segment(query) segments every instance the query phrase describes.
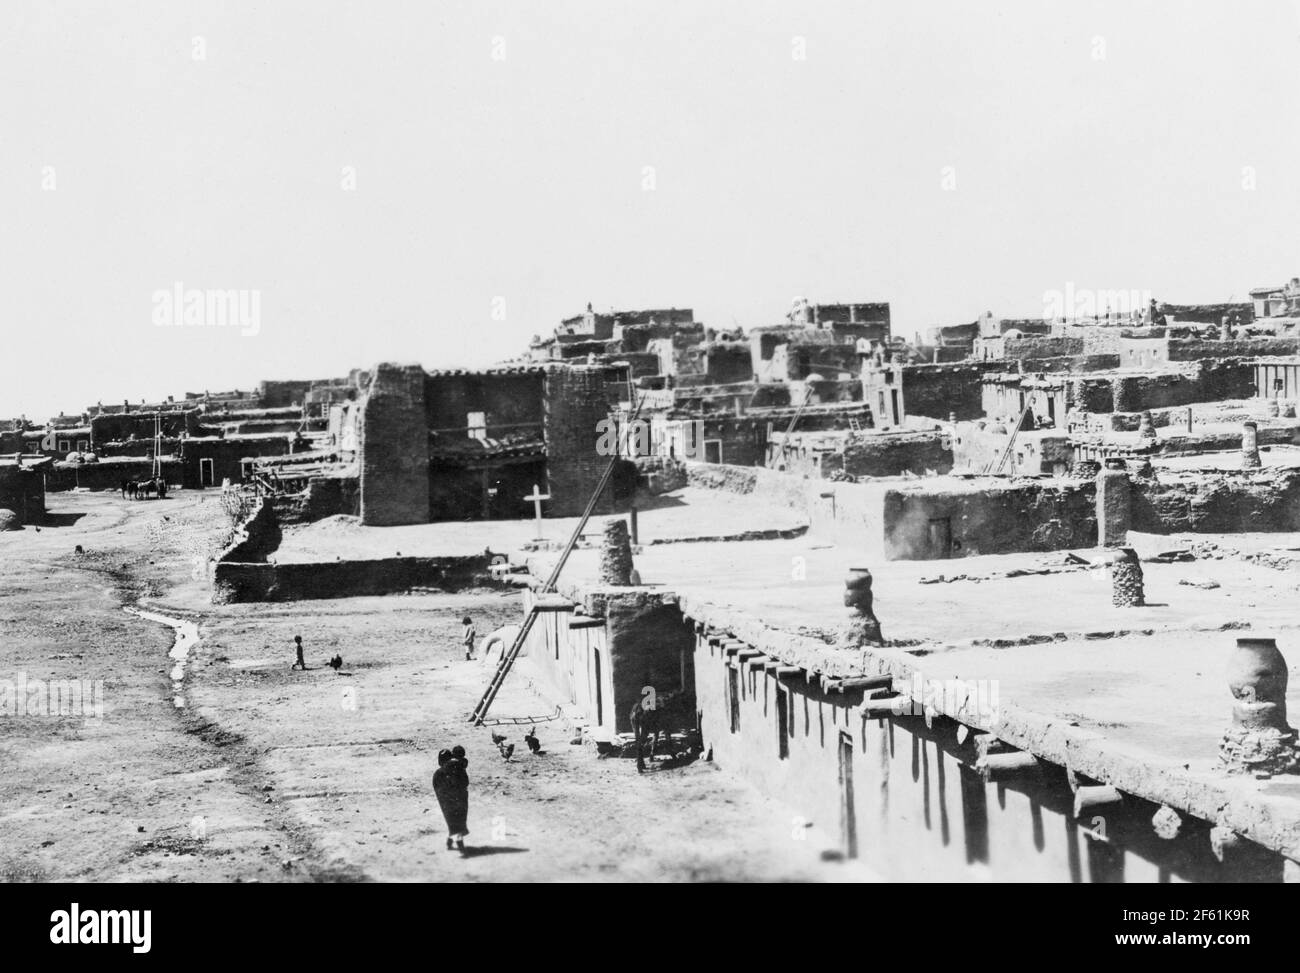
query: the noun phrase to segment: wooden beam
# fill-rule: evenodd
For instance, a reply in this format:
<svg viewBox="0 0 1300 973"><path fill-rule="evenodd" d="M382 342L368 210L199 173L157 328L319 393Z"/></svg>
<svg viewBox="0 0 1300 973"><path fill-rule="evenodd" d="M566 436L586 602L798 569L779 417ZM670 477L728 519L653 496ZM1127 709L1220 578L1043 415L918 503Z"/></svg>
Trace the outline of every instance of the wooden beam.
<svg viewBox="0 0 1300 973"><path fill-rule="evenodd" d="M892 687L893 677L888 675L880 675L878 676L870 676L850 677L839 680L834 688L839 691L870 690Z"/></svg>
<svg viewBox="0 0 1300 973"><path fill-rule="evenodd" d="M1074 796L1074 814L1075 818L1081 818L1090 813L1099 813L1108 808L1114 808L1121 804L1123 800L1121 793L1114 787L1107 785L1088 786L1079 786Z"/></svg>
<svg viewBox="0 0 1300 973"><path fill-rule="evenodd" d="M912 705L912 700L904 695L897 695L892 697L883 697L864 699L860 706L864 718L883 718L901 715L911 715Z"/></svg>
<svg viewBox="0 0 1300 973"><path fill-rule="evenodd" d="M987 782L998 782L1038 775L1041 767L1039 759L1032 753L1020 751L1011 753L998 753L990 754L976 761L975 770Z"/></svg>

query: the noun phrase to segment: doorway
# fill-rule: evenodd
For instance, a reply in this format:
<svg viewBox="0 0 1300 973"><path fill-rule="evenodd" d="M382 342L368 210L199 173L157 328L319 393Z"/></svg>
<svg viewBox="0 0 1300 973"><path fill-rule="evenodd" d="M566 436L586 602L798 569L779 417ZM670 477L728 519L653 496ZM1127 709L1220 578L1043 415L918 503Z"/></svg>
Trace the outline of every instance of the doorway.
<svg viewBox="0 0 1300 973"><path fill-rule="evenodd" d="M848 858L856 858L858 853L856 831L856 819L854 799L853 774L854 749L851 737L842 731L839 736L839 767L841 843Z"/></svg>
<svg viewBox="0 0 1300 973"><path fill-rule="evenodd" d="M931 518L928 523L928 551L930 559L946 559L951 557L952 551L951 517Z"/></svg>
<svg viewBox="0 0 1300 973"><path fill-rule="evenodd" d="M201 458L199 461L200 483L200 487L208 487L214 485L214 461L210 458Z"/></svg>

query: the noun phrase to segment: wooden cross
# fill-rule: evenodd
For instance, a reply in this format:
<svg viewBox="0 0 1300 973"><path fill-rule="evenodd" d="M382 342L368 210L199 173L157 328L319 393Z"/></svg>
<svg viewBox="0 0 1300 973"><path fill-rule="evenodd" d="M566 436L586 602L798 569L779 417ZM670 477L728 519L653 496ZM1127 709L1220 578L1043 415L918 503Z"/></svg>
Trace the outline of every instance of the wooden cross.
<svg viewBox="0 0 1300 973"><path fill-rule="evenodd" d="M540 540L544 539L542 532L542 520L541 501L552 499L549 494L541 494L538 485L534 484L533 493L522 498L526 500L534 503L537 535L535 539Z"/></svg>

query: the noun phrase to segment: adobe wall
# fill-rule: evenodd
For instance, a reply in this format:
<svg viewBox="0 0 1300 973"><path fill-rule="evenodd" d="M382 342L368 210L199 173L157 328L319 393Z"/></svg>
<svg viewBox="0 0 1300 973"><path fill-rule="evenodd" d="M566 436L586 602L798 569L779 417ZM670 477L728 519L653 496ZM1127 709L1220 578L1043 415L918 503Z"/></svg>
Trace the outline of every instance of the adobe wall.
<svg viewBox="0 0 1300 973"><path fill-rule="evenodd" d="M20 468L15 465L6 464L0 467L0 509L13 510L22 525L39 525L45 523L45 479L43 470L30 467Z"/></svg>
<svg viewBox="0 0 1300 973"><path fill-rule="evenodd" d="M988 782L977 772L977 736L961 723L941 716L929 719L900 697L898 715L866 715L863 692L828 692L801 673L784 677L740 661L709 639L706 628L696 639L693 661L703 744L720 768L738 774L792 810L791 837L797 841L809 825L839 844L842 854L860 859L887 881L1122 882L1281 880L1282 858L1264 853L1250 873L1229 870L1212 855L1208 822L1186 816L1181 837L1172 842L1157 837L1149 822L1159 805L1126 793L1123 808L1108 811L1104 842L1073 811L1073 793L1062 766L1044 763L1039 774ZM1008 713L1014 708L988 689L988 700ZM895 678L895 687L906 693L912 683Z"/></svg>
<svg viewBox="0 0 1300 973"><path fill-rule="evenodd" d="M984 489L914 492L888 489L884 499L884 553L887 560L927 560L946 556L932 548L930 521L948 520L952 541L951 557L1092 547L1096 545L1097 530L1093 483L1056 480Z"/></svg>
<svg viewBox="0 0 1300 973"><path fill-rule="evenodd" d="M303 493L273 497L277 520L282 524L299 524L310 523L338 514L360 516L360 484L358 477L316 477L309 480Z"/></svg>
<svg viewBox="0 0 1300 973"><path fill-rule="evenodd" d="M822 453L820 470L802 460L794 451L798 444L796 439L792 441L792 450L787 453L785 462L788 470L824 477L843 472L851 476L887 477L909 473L922 476L929 472L940 474L949 472L954 464L949 436L938 431L923 432L879 432L849 433L845 438L842 451Z"/></svg>
<svg viewBox="0 0 1300 973"><path fill-rule="evenodd" d="M547 462L547 492L552 496L546 511L552 517L578 516L583 511L609 463L610 457L599 455L596 448L600 438L599 425L610 415L605 386L605 371L599 367L571 366L550 368L546 371L544 421ZM614 508L612 490L605 489L594 510L595 514L612 512Z"/></svg>
<svg viewBox="0 0 1300 973"><path fill-rule="evenodd" d="M1293 356L1300 353L1300 338L1262 338L1237 338L1226 340L1194 339L1170 339L1168 343L1168 360L1173 361L1191 361L1209 358Z"/></svg>
<svg viewBox="0 0 1300 973"><path fill-rule="evenodd" d="M1283 470L1263 473L1205 473L1195 477L1161 477L1154 481L1133 480L1130 503L1133 530L1153 533L1195 532L1200 533L1223 533L1289 531L1300 531L1300 471Z"/></svg>
<svg viewBox="0 0 1300 973"><path fill-rule="evenodd" d="M464 434L468 427L467 419L470 412L484 412L488 427L520 424L539 423L543 393L544 375L539 371L535 373L507 374L476 373L458 374L431 373L425 377L424 390L425 419L429 430L454 429ZM492 430L493 439L517 430Z"/></svg>
<svg viewBox="0 0 1300 973"><path fill-rule="evenodd" d="M283 538L274 503L266 498L259 498L246 518L236 527L229 545L216 555L217 562L265 563L269 555L278 548Z"/></svg>
<svg viewBox="0 0 1300 973"><path fill-rule="evenodd" d="M424 523L429 521L428 430L425 398L426 376L421 366L382 363L375 366L362 410L359 441L361 520L366 526L385 526Z"/></svg>
<svg viewBox="0 0 1300 973"><path fill-rule="evenodd" d="M976 363L954 365L905 365L903 369L903 388L906 413L910 415L921 415L946 421L953 412L959 421L982 417L982 376L985 368Z"/></svg>
<svg viewBox="0 0 1300 973"><path fill-rule="evenodd" d="M227 603L304 600L397 594L417 589L432 588L454 591L488 582L486 555L468 557L398 557L381 559L309 563L252 563L223 560L213 565L214 602Z"/></svg>

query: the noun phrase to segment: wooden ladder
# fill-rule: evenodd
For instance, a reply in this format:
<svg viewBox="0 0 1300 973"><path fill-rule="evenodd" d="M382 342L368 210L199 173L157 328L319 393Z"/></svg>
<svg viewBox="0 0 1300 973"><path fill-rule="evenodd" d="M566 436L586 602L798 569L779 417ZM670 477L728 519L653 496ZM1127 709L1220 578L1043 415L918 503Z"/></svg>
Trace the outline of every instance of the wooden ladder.
<svg viewBox="0 0 1300 973"><path fill-rule="evenodd" d="M504 682L519 655L540 612L548 610L557 610L556 606L542 604L541 597L553 592L561 572L578 541L581 537L600 497L606 488L621 457L617 452L611 458L559 558L542 587L538 590L536 598L508 651L504 652L489 683L470 716L470 721L476 726L481 725ZM637 420L642 405L638 402L631 419Z"/></svg>

